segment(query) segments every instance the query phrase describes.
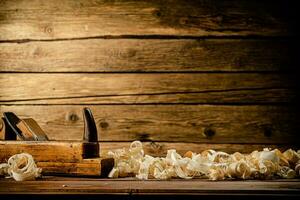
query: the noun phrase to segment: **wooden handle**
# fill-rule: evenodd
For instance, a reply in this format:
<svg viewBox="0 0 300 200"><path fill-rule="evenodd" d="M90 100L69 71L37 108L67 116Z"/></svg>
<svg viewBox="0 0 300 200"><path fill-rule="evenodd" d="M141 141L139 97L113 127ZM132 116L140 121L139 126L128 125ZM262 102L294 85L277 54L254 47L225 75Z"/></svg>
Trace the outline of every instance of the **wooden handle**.
<svg viewBox="0 0 300 200"><path fill-rule="evenodd" d="M6 119L4 118L0 118L0 140L15 140L17 139L17 135L15 134L11 128L7 123Z"/></svg>
<svg viewBox="0 0 300 200"><path fill-rule="evenodd" d="M83 109L84 127L84 133L83 140L86 142L98 142L98 135L97 130L93 116L91 110L89 108L85 108Z"/></svg>
<svg viewBox="0 0 300 200"><path fill-rule="evenodd" d="M96 126L91 110L88 108L84 108L83 111L84 124L84 128L83 143L84 141L83 148L83 158L95 158L99 157L99 152L100 150L98 140L98 135Z"/></svg>
<svg viewBox="0 0 300 200"><path fill-rule="evenodd" d="M26 118L28 119L22 119L17 125L17 127L21 130L23 135L28 139L26 140L31 140L44 141L48 140L48 138L44 131L41 128L35 120L31 118Z"/></svg>
<svg viewBox="0 0 300 200"><path fill-rule="evenodd" d="M2 118L0 118L0 140L5 140L5 126L4 122Z"/></svg>

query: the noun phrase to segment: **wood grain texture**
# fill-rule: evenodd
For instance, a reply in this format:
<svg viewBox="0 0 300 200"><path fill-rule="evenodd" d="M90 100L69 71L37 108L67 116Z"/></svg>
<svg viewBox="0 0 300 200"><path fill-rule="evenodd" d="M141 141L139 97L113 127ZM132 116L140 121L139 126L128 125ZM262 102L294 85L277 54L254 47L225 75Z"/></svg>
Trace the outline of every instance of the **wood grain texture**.
<svg viewBox="0 0 300 200"><path fill-rule="evenodd" d="M111 104L134 104L157 103L235 103L239 104L246 103L281 103L292 102L296 96L296 92L290 88L295 87L287 74L233 73L164 73L160 74L156 73L146 73L98 74L66 74L62 73L56 74L4 73L0 75L0 103L3 104Z"/></svg>
<svg viewBox="0 0 300 200"><path fill-rule="evenodd" d="M186 1L177 0L159 1L161 0L147 1L122 0L114 1L92 0L69 1L65 0L43 1L36 0L32 1L5 0L0 3L0 40L48 39L67 38L76 38L102 36L141 35L168 35L191 36L229 36L264 35L262 36L290 35L291 29L289 16L294 12L293 6L284 1L278 1L274 2L266 1L262 1L254 2L245 0L225 1L210 1L200 0L196 1L192 0Z"/></svg>
<svg viewBox="0 0 300 200"><path fill-rule="evenodd" d="M285 40L256 40L220 39L197 40L193 39L174 39L170 40L164 39L117 39L113 40L99 39L92 39L88 40L57 41L47 42L34 42L17 44L15 43L0 43L0 72L142 72L161 71L165 72L174 71L230 71L288 71L295 67L293 64L291 41Z"/></svg>
<svg viewBox="0 0 300 200"><path fill-rule="evenodd" d="M181 105L99 105L95 106L89 106L93 113L99 133L99 141L131 141L135 140L150 141L181 142L222 143L243 143L247 144L251 143L264 144L289 144L297 143L299 125L297 112L292 109L294 107L262 105L245 106ZM62 105L48 106L7 106L1 105L0 112L10 111L16 113L20 118L25 118L30 116L36 120L50 138L56 140L82 140L83 127L82 112L83 106Z"/></svg>
<svg viewBox="0 0 300 200"><path fill-rule="evenodd" d="M36 162L37 166L38 167L42 168L42 174L45 175L53 175L82 176L107 177L114 165L114 159L112 158L105 159L99 158L94 158L92 159L84 159L78 162L60 162L53 160L55 161L45 162Z"/></svg>
<svg viewBox="0 0 300 200"><path fill-rule="evenodd" d="M131 199L136 195L196 195L209 196L222 195L221 198L225 196L236 196L234 197L244 196L256 198L260 195L265 198L272 197L280 197L284 196L286 198L293 196L296 200L300 195L300 188L299 179L288 180L250 181L210 181L198 179L188 180L158 181L138 181L132 178L112 180L113 179L99 179L77 178L51 177L46 177L37 181L16 182L12 180L0 179L0 194L14 195L15 194L33 194L37 195L48 194L66 194L72 195L86 194L84 195L99 194L129 195Z"/></svg>
<svg viewBox="0 0 300 200"><path fill-rule="evenodd" d="M182 142L143 142L143 147L145 154L153 156L159 156L166 157L167 151L171 149L175 149L179 154L183 156L187 151L191 151L196 153L200 153L205 150L212 149L218 151L222 151L228 153L233 153L238 152L247 154L253 151L258 150L263 150L264 148L279 149L280 151L284 151L290 148L295 150L300 148L300 144L222 144L204 143ZM102 157L107 157L108 151L125 148L128 149L131 142L100 142L100 149L101 149L100 153Z"/></svg>
<svg viewBox="0 0 300 200"><path fill-rule="evenodd" d="M2 118L1 116L0 119L0 140L4 140L7 139L7 135L5 131L6 127L5 128L5 123Z"/></svg>
<svg viewBox="0 0 300 200"><path fill-rule="evenodd" d="M0 112L13 111L22 118L33 117L52 140L82 140L83 126L82 109L85 105L91 107L95 118L101 143L101 155L114 148L128 147L131 141L138 140L144 141L145 152L154 155L165 155L167 149L175 148L182 154L189 150L199 152L209 148L231 153L238 151L245 153L266 147L284 149L300 147L297 135L300 127L298 113L286 104L296 103L296 86L290 74L281 74L282 71L290 72L298 66L295 61L298 45L292 36L296 35L293 25L298 25L293 4L282 0L276 1L260 1L236 0L230 1L212 0L165 0L142 1L128 0L80 0L76 1L62 0L1 0L0 7ZM188 182L176 185L176 181L160 185L156 182L140 184L140 182L120 182L119 186L112 182L100 183L93 180L87 183L70 181L30 182L28 186L35 190L24 190L21 184L4 191L0 181L0 195L10 191L22 193L96 193L148 194L159 193L206 194L211 191L220 194L242 193L271 195L280 194L299 194L299 184L278 184L247 182L247 187L237 183L213 185ZM57 159L69 150L60 154L46 153ZM53 171L61 167L57 163L53 163ZM6 188L11 183L4 182ZM68 188L61 188L64 183Z"/></svg>
<svg viewBox="0 0 300 200"><path fill-rule="evenodd" d="M114 165L114 160L110 158L99 158L98 152L100 148L96 148L98 153L92 152L91 153L91 149L87 150L86 147L87 143L70 141L0 141L0 163L5 163L12 156L21 153L28 153L33 156L35 163L36 161L37 166L42 168L42 174L45 175L62 175L85 176L107 176L109 172ZM89 143L89 146L96 146L98 147L99 143ZM89 157L89 159L85 159L87 154L94 155L98 155L93 157Z"/></svg>
<svg viewBox="0 0 300 200"><path fill-rule="evenodd" d="M41 141L37 142L35 141L0 141L0 163L6 162L8 158L16 154L21 153L28 153L32 155L36 161L47 161L68 162L77 162L83 159L82 157L83 153L83 146L82 142L75 142Z"/></svg>

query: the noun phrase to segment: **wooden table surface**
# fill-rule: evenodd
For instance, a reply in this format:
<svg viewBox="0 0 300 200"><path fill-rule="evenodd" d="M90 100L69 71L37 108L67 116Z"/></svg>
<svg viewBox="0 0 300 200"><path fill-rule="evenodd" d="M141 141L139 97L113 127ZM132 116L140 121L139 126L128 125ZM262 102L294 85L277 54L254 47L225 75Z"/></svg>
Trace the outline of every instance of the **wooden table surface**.
<svg viewBox="0 0 300 200"><path fill-rule="evenodd" d="M259 181L255 180L241 181L212 181L201 179L184 180L178 179L163 181L152 180L144 181L140 181L133 178L111 179L81 178L69 177L44 177L41 179L34 181L17 182L11 179L0 178L0 195L53 195L82 195L97 196L102 195L127 196L147 196L158 195L171 196L169 195L184 196L188 195L191 196L234 196L270 196L274 197L287 196L296 198L300 197L300 179L284 180L275 180Z"/></svg>

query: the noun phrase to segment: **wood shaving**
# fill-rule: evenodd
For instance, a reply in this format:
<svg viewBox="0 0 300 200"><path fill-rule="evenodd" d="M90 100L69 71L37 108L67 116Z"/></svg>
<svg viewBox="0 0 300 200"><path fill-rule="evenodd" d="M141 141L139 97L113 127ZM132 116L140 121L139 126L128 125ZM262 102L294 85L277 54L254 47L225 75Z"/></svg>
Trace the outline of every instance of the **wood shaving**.
<svg viewBox="0 0 300 200"><path fill-rule="evenodd" d="M0 164L0 176L4 176L8 174L8 170L9 166L7 163L4 163Z"/></svg>
<svg viewBox="0 0 300 200"><path fill-rule="evenodd" d="M30 154L26 153L20 153L22 154L17 154L9 158L7 163L0 164L0 175L8 177L12 177L14 180L19 181L33 180L36 178L41 176L41 173L42 169L37 167L32 156Z"/></svg>
<svg viewBox="0 0 300 200"><path fill-rule="evenodd" d="M299 177L300 173L300 160L296 163L295 170L296 173Z"/></svg>
<svg viewBox="0 0 300 200"><path fill-rule="evenodd" d="M299 175L300 165L300 151L288 150L283 153L277 149L265 149L262 151L254 151L249 154L242 154L238 152L231 154L224 152L212 150L206 150L199 154L189 151L183 157L173 149L168 150L166 157L153 157L149 155L145 155L141 141L134 141L128 149L123 148L108 152L108 157L111 157L115 159L115 165L109 175L110 178L134 176L141 180L154 179L158 179L163 180L173 178L178 178L189 179L197 177L198 178L208 178L212 180L239 179L267 179L276 177L283 178L294 178Z"/></svg>

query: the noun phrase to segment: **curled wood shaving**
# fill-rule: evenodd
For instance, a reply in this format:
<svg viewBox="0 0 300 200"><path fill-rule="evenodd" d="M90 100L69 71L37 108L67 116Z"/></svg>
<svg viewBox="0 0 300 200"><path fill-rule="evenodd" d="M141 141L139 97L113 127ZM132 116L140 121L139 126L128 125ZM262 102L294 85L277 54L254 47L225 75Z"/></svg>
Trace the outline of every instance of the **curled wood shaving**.
<svg viewBox="0 0 300 200"><path fill-rule="evenodd" d="M4 175L5 176L14 178L16 181L20 181L33 180L36 178L41 176L41 168L37 168L33 158L30 154L24 153L20 153L22 154L17 154L9 158L7 163L0 164L0 175Z"/></svg>
<svg viewBox="0 0 300 200"><path fill-rule="evenodd" d="M113 157L115 160L115 165L111 172L110 171L109 177L115 177L113 178L120 177L124 177L129 176L134 174L138 174L138 172L140 168L140 164L141 160L144 156L144 152L142 147L142 143L139 141L134 141L136 142L132 142L129 149L124 149L126 148L116 150L114 151L109 151L108 153L108 157Z"/></svg>
<svg viewBox="0 0 300 200"><path fill-rule="evenodd" d="M108 152L108 156L115 158L115 165L109 176L109 177L113 178L131 176L135 176L139 179L145 180L150 179L163 179L177 178L190 179L195 177L202 178L208 178L212 180L220 180L236 178L239 179L256 179L254 178L265 179L274 177L289 178L294 178L299 175L300 165L300 153L290 149L282 153L277 149L265 149L262 151L254 151L249 154L242 154L238 152L231 154L224 152L212 150L206 150L199 154L189 151L182 157L182 156L173 149L168 150L166 157L153 157L149 155L145 155L141 141L135 141L131 144L129 149L120 149Z"/></svg>
<svg viewBox="0 0 300 200"><path fill-rule="evenodd" d="M299 160L296 164L295 169L296 174L299 176L300 174L300 162Z"/></svg>
<svg viewBox="0 0 300 200"><path fill-rule="evenodd" d="M292 165L295 165L300 159L299 149L298 152L295 151L291 149L286 150L283 154L283 155L285 158L290 164L290 165L294 166Z"/></svg>
<svg viewBox="0 0 300 200"><path fill-rule="evenodd" d="M290 179L295 178L296 176L296 172L292 169L286 166L282 166L284 167L280 167L278 172L277 174L283 178Z"/></svg>
<svg viewBox="0 0 300 200"><path fill-rule="evenodd" d="M8 170L9 166L7 163L4 163L0 164L0 176L4 176L8 174Z"/></svg>

